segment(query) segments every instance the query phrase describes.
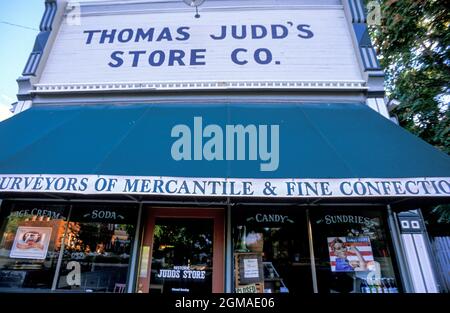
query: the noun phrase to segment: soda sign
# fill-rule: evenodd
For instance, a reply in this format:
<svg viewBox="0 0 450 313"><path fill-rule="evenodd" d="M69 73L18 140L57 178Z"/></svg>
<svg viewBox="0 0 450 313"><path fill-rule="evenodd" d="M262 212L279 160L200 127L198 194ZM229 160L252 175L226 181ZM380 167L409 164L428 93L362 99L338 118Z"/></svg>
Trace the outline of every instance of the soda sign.
<svg viewBox="0 0 450 313"><path fill-rule="evenodd" d="M100 210L92 210L91 213L84 214L83 216L85 217L89 217L92 219L98 219L102 220L107 219L117 220L118 219L123 220L124 218L125 217L119 214L114 211Z"/></svg>

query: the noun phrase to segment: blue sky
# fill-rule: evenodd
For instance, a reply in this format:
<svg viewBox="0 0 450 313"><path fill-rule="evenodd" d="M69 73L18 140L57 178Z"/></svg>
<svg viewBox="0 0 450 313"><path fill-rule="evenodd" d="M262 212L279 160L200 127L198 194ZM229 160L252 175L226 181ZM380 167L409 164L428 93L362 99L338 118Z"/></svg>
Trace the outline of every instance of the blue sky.
<svg viewBox="0 0 450 313"><path fill-rule="evenodd" d="M45 0L19 0L9 1L1 0L0 3L0 121L6 118L10 115L9 111L11 103L17 101L16 95L18 90L16 79L20 76L31 51L33 47L35 38L38 33L39 25L45 6ZM10 25L5 23L11 23L35 29L35 30Z"/></svg>

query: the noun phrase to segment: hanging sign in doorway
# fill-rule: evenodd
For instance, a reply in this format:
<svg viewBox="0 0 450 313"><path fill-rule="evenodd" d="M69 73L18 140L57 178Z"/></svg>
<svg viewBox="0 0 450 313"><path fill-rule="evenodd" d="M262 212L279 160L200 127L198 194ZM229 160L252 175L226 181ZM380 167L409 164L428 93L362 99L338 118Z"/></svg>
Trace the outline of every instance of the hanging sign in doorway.
<svg viewBox="0 0 450 313"><path fill-rule="evenodd" d="M173 269L160 269L157 275L155 275L159 278L172 279L181 279L204 280L206 275L206 271L200 270L193 270L188 266L174 266Z"/></svg>

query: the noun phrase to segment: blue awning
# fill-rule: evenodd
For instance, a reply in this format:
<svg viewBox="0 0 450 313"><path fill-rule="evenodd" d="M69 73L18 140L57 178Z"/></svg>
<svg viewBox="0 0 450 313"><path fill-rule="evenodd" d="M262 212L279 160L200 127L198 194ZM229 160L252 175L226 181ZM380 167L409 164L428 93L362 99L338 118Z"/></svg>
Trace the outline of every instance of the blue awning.
<svg viewBox="0 0 450 313"><path fill-rule="evenodd" d="M308 195L320 195L314 189L321 189L321 197L328 194L327 189L343 188L337 196L345 197L352 189L356 196L364 196L364 190L376 196L395 196L408 189L412 196L450 196L450 157L396 125L361 103L234 104L156 104L34 107L0 123L0 192L37 191L44 185L46 175L55 178L74 178L79 185L85 175L87 187L72 184L73 190L67 187L68 181L47 189L46 192L88 193L105 192L146 193L146 189L130 180L121 182L120 189L94 186L93 177L126 178L146 177L167 179L162 186L151 187L150 195L163 191L176 191L174 182L165 190L167 181L186 177L190 184L196 184L191 179L200 179L196 194L201 194L205 179L234 180L242 185L244 180L256 180L250 184L264 190L266 179L285 189L281 196L304 195L298 182L308 183L312 186ZM245 144L239 160L239 131L244 134ZM340 183L348 180L352 185L329 185L325 188L319 184L329 181ZM231 133L234 137L234 152L227 143ZM354 186L359 181L369 182L363 187ZM258 196L275 196L270 194L257 193ZM35 177L44 177L40 184ZM238 133L228 132L227 126ZM383 181L389 181L390 186L383 185ZM407 189L407 181L414 181ZM426 180L426 184L417 180Z"/></svg>

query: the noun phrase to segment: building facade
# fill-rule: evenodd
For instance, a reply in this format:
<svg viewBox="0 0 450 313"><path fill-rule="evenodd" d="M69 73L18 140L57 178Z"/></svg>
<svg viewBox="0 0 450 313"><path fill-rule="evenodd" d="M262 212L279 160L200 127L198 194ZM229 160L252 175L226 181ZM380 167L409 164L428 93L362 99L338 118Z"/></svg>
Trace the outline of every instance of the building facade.
<svg viewBox="0 0 450 313"><path fill-rule="evenodd" d="M384 76L368 34L367 9L360 0L280 1L208 0L196 9L180 1L82 1L46 0L44 13L35 45L20 79L16 115L0 124L3 149L0 153L0 292L74 292L207 293L211 292L306 293L379 293L442 292L419 206L450 202L450 157L400 128L390 117L384 98Z"/></svg>

